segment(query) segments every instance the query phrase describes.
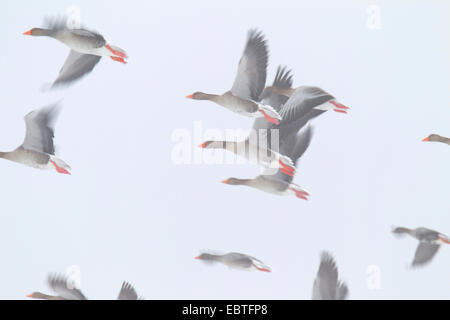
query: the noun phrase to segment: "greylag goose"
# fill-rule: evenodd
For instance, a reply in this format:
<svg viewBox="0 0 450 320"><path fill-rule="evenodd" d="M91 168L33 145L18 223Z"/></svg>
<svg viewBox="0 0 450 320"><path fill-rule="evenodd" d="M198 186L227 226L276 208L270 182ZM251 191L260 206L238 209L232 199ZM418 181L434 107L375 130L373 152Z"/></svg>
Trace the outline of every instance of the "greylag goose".
<svg viewBox="0 0 450 320"><path fill-rule="evenodd" d="M431 142L440 142L445 143L449 145L450 145L450 138L448 138L441 136L437 134L432 134L427 137L423 139L422 140L422 141Z"/></svg>
<svg viewBox="0 0 450 320"><path fill-rule="evenodd" d="M261 261L255 258L245 254L237 253L233 252L222 255L219 255L207 253L203 253L195 258L207 262L213 263L218 262L223 264L229 267L234 269L245 270L249 271L252 270L257 270L265 272L271 272L270 268Z"/></svg>
<svg viewBox="0 0 450 320"><path fill-rule="evenodd" d="M26 126L26 133L24 141L21 146L10 152L0 152L0 158L6 159L15 162L32 167L42 169L56 169L57 173L70 174L70 166L60 159L55 156L55 151L53 143L54 130L52 125L59 109L57 104L27 113L24 119Z"/></svg>
<svg viewBox="0 0 450 320"><path fill-rule="evenodd" d="M109 56L112 60L120 62L125 64L128 57L124 50L107 42L101 34L84 29L68 29L66 21L62 20L47 23L47 28L34 28L24 33L25 35L36 36L44 36L53 38L67 45L71 50L56 80L53 82L52 87L69 84L85 75L93 70L96 65L100 60L102 56Z"/></svg>
<svg viewBox="0 0 450 320"><path fill-rule="evenodd" d="M292 182L293 178L292 176L285 173L280 170L276 175L266 175L262 174L253 179L247 179L229 178L221 182L232 185L241 185L250 187L269 193L277 195L294 195L301 199L308 200L309 193L304 190L299 186ZM296 166L297 161L304 153L307 149L310 143L312 135L312 130L309 126L304 132L299 135L288 137L281 147L281 153L285 154L291 158Z"/></svg>
<svg viewBox="0 0 450 320"><path fill-rule="evenodd" d="M259 97L264 88L266 80L266 72L268 61L268 52L265 38L262 33L256 30L250 30L248 33L247 42L242 56L239 63L238 70L232 89L221 95L209 94L201 92L196 92L186 97L196 100L209 100L239 114L250 117L263 117L268 121L277 124L281 119L279 114L270 106L262 104L258 102Z"/></svg>
<svg viewBox="0 0 450 320"><path fill-rule="evenodd" d="M348 289L345 283L338 280L338 269L334 260L332 256L328 253L324 251L321 256L320 266L313 284L312 297L313 300L345 300L348 294Z"/></svg>
<svg viewBox="0 0 450 320"><path fill-rule="evenodd" d="M403 235L407 234L416 239L419 240L419 244L416 250L413 262L412 263L412 267L422 266L425 265L431 261L439 249L441 244L450 244L450 239L445 235L433 230L421 227L414 229L410 229L402 227L396 227L392 232L397 235Z"/></svg>
<svg viewBox="0 0 450 320"><path fill-rule="evenodd" d="M75 288L71 288L68 284L69 284L69 280L66 276L60 275L52 275L54 274L48 276L48 285L56 295L49 295L39 292L34 292L26 296L30 298L49 300L87 300L84 294L79 289Z"/></svg>

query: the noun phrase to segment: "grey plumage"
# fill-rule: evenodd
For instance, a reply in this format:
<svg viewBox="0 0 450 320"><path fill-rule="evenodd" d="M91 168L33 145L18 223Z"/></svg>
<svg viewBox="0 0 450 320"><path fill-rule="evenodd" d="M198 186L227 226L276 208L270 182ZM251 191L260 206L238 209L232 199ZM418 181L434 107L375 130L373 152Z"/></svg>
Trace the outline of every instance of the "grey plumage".
<svg viewBox="0 0 450 320"><path fill-rule="evenodd" d="M260 97L261 103L265 105L269 105L279 112L282 107L287 101L289 98L283 95L274 92L273 87L285 89L292 87L293 80L293 76L290 69L289 71L286 67L278 66L277 70L276 75L273 82L272 87L265 88ZM258 118L254 120L253 129L258 131L273 128L274 125L262 118Z"/></svg>
<svg viewBox="0 0 450 320"><path fill-rule="evenodd" d="M312 300L343 300L347 298L348 292L348 288L344 282L338 280L338 269L334 260L332 256L329 253L325 252L321 254L321 260L318 272L314 281L312 293Z"/></svg>
<svg viewBox="0 0 450 320"><path fill-rule="evenodd" d="M54 134L54 129L53 127L57 116L60 110L60 106L56 103L47 107L32 111L25 116L24 118L26 126L26 134L22 147L26 149L44 153L54 155L55 151L53 142Z"/></svg>
<svg viewBox="0 0 450 320"><path fill-rule="evenodd" d="M450 244L450 239L445 235L436 231L427 228L421 227L414 229L410 229L402 227L398 227L394 229L393 228L392 233L396 235L402 235L407 234L416 239L419 240L419 244L416 250L415 255L411 267L418 267L423 266L431 262L431 261L438 251L442 243Z"/></svg>
<svg viewBox="0 0 450 320"><path fill-rule="evenodd" d="M221 254L203 253L195 258L208 263L218 262L223 264L231 268L240 269L246 270L255 269L266 272L270 272L270 268L267 266L260 260L248 255L240 253L234 252L225 254Z"/></svg>
<svg viewBox="0 0 450 320"><path fill-rule="evenodd" d="M266 80L266 73L268 62L268 51L265 39L261 31L254 30L249 30L246 45L238 66L238 71L233 85L230 92L235 96L249 100L257 101L264 88Z"/></svg>
<svg viewBox="0 0 450 320"><path fill-rule="evenodd" d="M136 291L134 287L129 283L125 281L123 283L117 299L120 300L140 300Z"/></svg>
<svg viewBox="0 0 450 320"><path fill-rule="evenodd" d="M69 84L74 81L84 76L92 71L97 64L101 60L101 56L80 53L73 50L71 50L63 66L60 71L58 78L53 82L52 87L56 87Z"/></svg>
<svg viewBox="0 0 450 320"><path fill-rule="evenodd" d="M108 44L102 35L94 31L88 30L84 28L72 29L67 26L67 17L61 18L51 18L46 20L44 24L47 29L38 28L34 28L25 34L36 36L46 36L51 37L69 46L71 50L57 78L53 83L51 88L59 87L63 85L67 85L91 72L100 60L102 55L105 55L101 48ZM122 51L119 47L114 50ZM108 47L114 47L110 45Z"/></svg>
<svg viewBox="0 0 450 320"><path fill-rule="evenodd" d="M48 276L48 283L51 289L60 297L65 300L87 300L83 293L79 289L75 288L69 288L68 283L68 279L66 276L55 274L53 274Z"/></svg>
<svg viewBox="0 0 450 320"><path fill-rule="evenodd" d="M425 264L429 263L436 254L440 247L440 245L438 244L433 244L424 242L420 242L416 250L413 262L412 263L412 267L416 267L425 265Z"/></svg>
<svg viewBox="0 0 450 320"><path fill-rule="evenodd" d="M311 142L313 134L313 126L308 126L304 131L297 135L292 135L286 138L284 142L281 145L280 149L280 153L290 158L293 162L295 167L297 167L297 161L301 158L308 148ZM283 173L279 170L275 175L270 175L266 177L268 179L284 181L284 182L291 183L294 177Z"/></svg>
<svg viewBox="0 0 450 320"><path fill-rule="evenodd" d="M68 18L63 16L64 17L46 17L44 20L44 25L46 29L50 31L50 35L57 39L63 38L68 34L74 37L74 41L82 41L87 43L94 48L99 48L105 45L106 41L102 35L96 31L90 30L83 26L80 26L80 28L68 28Z"/></svg>

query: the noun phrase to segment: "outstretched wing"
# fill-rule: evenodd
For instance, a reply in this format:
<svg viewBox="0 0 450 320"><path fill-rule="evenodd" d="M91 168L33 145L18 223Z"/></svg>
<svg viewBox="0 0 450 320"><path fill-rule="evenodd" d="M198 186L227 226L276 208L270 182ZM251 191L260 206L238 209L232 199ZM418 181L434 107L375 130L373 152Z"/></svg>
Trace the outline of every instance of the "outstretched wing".
<svg viewBox="0 0 450 320"><path fill-rule="evenodd" d="M328 253L324 252L321 257L321 261L317 275L314 282L313 287L312 300L331 300L344 299L348 293L348 289L344 283L338 283L338 270L335 262L332 256Z"/></svg>
<svg viewBox="0 0 450 320"><path fill-rule="evenodd" d="M303 86L296 89L292 95L286 103L280 112L282 119L280 126L286 123L290 123L305 116L316 107L324 103L334 99L334 97L320 88L316 87Z"/></svg>
<svg viewBox="0 0 450 320"><path fill-rule="evenodd" d="M84 295L79 289L75 288L69 288L68 278L62 275L50 275L48 278L48 283L51 289L59 296L64 299L69 300L88 300Z"/></svg>
<svg viewBox="0 0 450 320"><path fill-rule="evenodd" d="M412 263L412 267L422 266L430 262L435 255L439 249L440 245L436 244L432 244L424 242L420 242L416 250L414 259Z"/></svg>
<svg viewBox="0 0 450 320"><path fill-rule="evenodd" d="M81 78L85 75L91 72L100 60L101 56L92 55L88 54L84 54L71 50L63 66L60 71L59 75L52 85L52 88L72 83L72 82Z"/></svg>
<svg viewBox="0 0 450 320"><path fill-rule="evenodd" d="M279 112L283 105L288 101L288 97L277 93L271 88L288 89L292 87L293 80L293 76L290 69L289 71L286 67L278 66L275 78L272 87L265 88L260 97L260 100L262 104L270 106ZM256 118L254 122L253 129L257 130L264 129L266 130L272 127L271 123L263 118Z"/></svg>
<svg viewBox="0 0 450 320"><path fill-rule="evenodd" d="M292 135L280 142L280 153L290 158L293 162L294 166L297 166L298 159L305 153L309 146L312 138L313 133L313 129L310 125L304 131L297 135ZM291 183L293 179L293 176L288 175L280 171L279 171L274 175L269 175L265 177L268 179L279 180Z"/></svg>
<svg viewBox="0 0 450 320"><path fill-rule="evenodd" d="M53 124L59 110L59 104L55 104L50 106L42 108L28 113L24 118L26 126L26 135L22 147L26 149L49 154L54 155L54 143L53 145L54 131Z"/></svg>
<svg viewBox="0 0 450 320"><path fill-rule="evenodd" d="M138 300L138 296L137 293L134 288L131 284L125 281L124 281L122 285L121 289L118 296L118 300Z"/></svg>
<svg viewBox="0 0 450 320"><path fill-rule="evenodd" d="M268 62L268 50L264 36L260 31L254 30L250 30L248 33L247 42L242 56L239 63L238 70L231 92L235 96L249 100L258 100L259 97L264 88L266 80L266 73Z"/></svg>

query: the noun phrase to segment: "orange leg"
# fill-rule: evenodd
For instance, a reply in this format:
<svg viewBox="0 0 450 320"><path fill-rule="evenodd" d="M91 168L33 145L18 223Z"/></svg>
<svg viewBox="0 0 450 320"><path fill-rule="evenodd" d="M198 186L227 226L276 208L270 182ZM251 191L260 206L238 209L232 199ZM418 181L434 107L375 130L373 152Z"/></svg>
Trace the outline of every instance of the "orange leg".
<svg viewBox="0 0 450 320"><path fill-rule="evenodd" d="M54 161L50 160L50 162L54 165L57 172L59 173L71 175L71 173L65 169L61 167L58 166Z"/></svg>
<svg viewBox="0 0 450 320"><path fill-rule="evenodd" d="M105 47L109 50L115 55L123 58L127 58L126 54L125 54L122 52L112 49L109 45L105 45Z"/></svg>
<svg viewBox="0 0 450 320"><path fill-rule="evenodd" d="M277 125L279 124L279 120L275 118L271 117L268 115L263 110L259 110L263 115L265 119L269 122L274 124Z"/></svg>
<svg viewBox="0 0 450 320"><path fill-rule="evenodd" d="M112 56L110 56L111 59L115 61L120 62L124 64L128 63L124 60L124 58Z"/></svg>

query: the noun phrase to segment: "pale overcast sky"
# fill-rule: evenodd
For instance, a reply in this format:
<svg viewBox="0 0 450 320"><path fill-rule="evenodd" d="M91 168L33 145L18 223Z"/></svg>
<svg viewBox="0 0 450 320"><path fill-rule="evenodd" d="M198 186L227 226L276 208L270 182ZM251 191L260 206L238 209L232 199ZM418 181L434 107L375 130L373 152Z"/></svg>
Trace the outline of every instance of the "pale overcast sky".
<svg viewBox="0 0 450 320"><path fill-rule="evenodd" d="M63 272L72 265L80 267L82 289L89 298L115 298L124 279L133 283L139 293L149 299L309 299L321 251L328 250L335 256L342 279L348 284L351 299L450 299L450 246L443 247L429 266L416 270L408 269L418 243L412 238L396 239L390 232L392 226L429 227L450 236L450 148L443 144L420 142L430 132L450 136L449 86L450 82L449 44L450 10L449 1L356 1L190 1L7 1L0 12L2 42L1 84L0 150L9 151L23 142L25 113L63 98L63 109L56 124L55 139L57 155L73 167L71 176L29 168L7 161L0 161L2 205L0 232L1 253L0 276L2 299L22 299L31 291L49 291L44 280L49 272ZM249 28L260 28L267 37L270 51L268 82L272 82L278 64L288 65L294 72L294 85L318 85L352 108L347 116L330 111L314 121L315 131L311 146L299 163L295 181L312 193L308 202L292 197L278 197L247 188L220 184L225 177L256 177L260 168L250 165L174 164L171 157L174 130L186 130L192 134L191 153L200 152L196 147L206 137L194 135L195 121L201 121L202 130L249 129L253 121L225 110L212 103L187 100L185 96L195 91L222 93L231 87ZM44 93L41 88L55 79L70 49L52 39L25 37L21 33L41 25L45 16L65 13L71 4L80 7L83 25L102 33L108 41L126 50L130 57L127 66L104 58L92 73L68 89ZM221 265L207 266L193 259L202 250L247 252L272 267L272 273L235 271ZM380 288L374 291L367 284L370 266L379 271ZM370 8L380 9L380 29L368 28Z"/></svg>

